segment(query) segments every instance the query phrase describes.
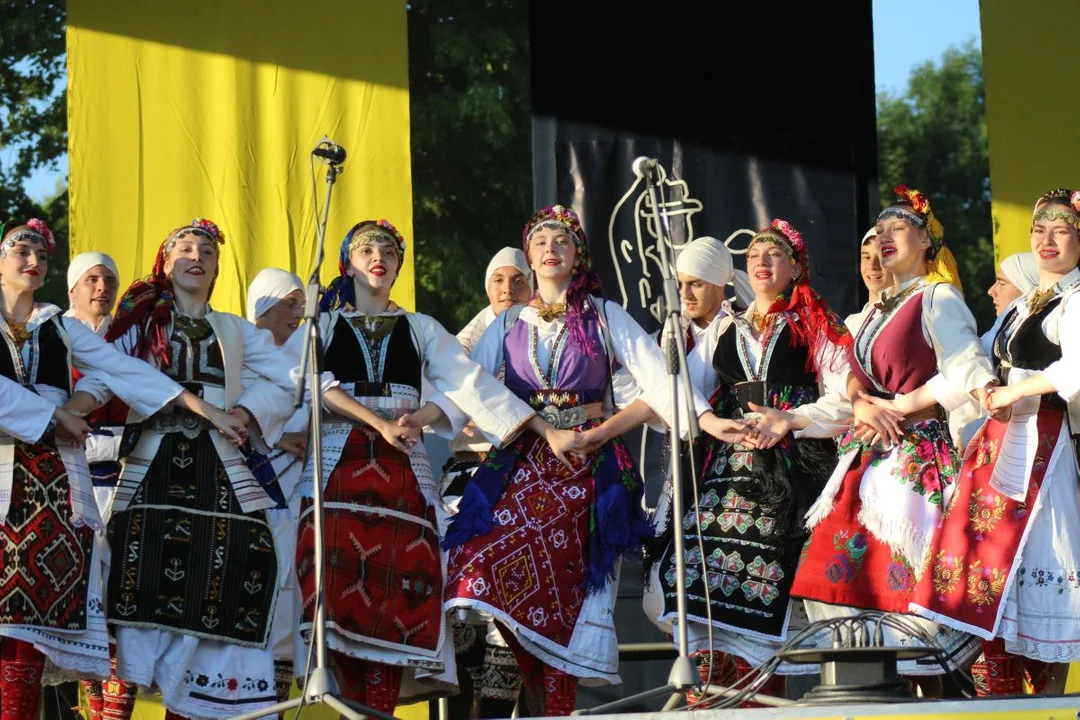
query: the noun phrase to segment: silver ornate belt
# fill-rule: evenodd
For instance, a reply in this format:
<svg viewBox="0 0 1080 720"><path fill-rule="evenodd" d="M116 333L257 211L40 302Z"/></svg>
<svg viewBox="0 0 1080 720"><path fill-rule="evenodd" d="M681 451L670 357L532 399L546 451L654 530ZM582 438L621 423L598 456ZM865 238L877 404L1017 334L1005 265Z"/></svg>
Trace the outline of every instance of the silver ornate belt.
<svg viewBox="0 0 1080 720"><path fill-rule="evenodd" d="M584 405L560 409L553 405L547 405L538 413L542 419L558 429L569 429L583 425L590 419L603 416L603 404L598 402Z"/></svg>
<svg viewBox="0 0 1080 720"><path fill-rule="evenodd" d="M193 414L181 412L182 413L156 414L149 419L150 430L163 434L174 432L180 432L190 439L194 439L202 432L210 427L209 422L202 418Z"/></svg>

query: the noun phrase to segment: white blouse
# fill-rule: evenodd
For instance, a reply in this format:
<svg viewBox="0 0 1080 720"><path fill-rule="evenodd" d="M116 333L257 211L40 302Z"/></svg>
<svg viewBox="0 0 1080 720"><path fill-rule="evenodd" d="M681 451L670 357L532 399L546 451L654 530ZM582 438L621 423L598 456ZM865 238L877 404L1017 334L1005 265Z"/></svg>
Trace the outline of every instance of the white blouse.
<svg viewBox="0 0 1080 720"><path fill-rule="evenodd" d="M595 307L603 303L602 323L606 322L610 346L608 362L612 362L612 411L623 408L639 397L667 424L671 425L671 409L665 360L659 346L621 306L609 300L591 297ZM537 308L527 306L521 310L518 320L537 329L537 359L542 367L548 364L553 353L556 340L565 324L565 316L560 316L550 321L541 320ZM505 322L495 321L487 330L474 348L472 357L489 372L496 373L502 364L505 335L508 329ZM695 390L694 402L696 417L711 409L706 398ZM680 427L685 434L688 427L684 409L680 410Z"/></svg>
<svg viewBox="0 0 1080 720"><path fill-rule="evenodd" d="M449 333L441 324L429 315L405 311L395 307L380 315L404 315L409 323L414 344L422 362L423 385L420 402L431 402L439 406L446 417L431 428L434 432L449 439L458 434L471 418L479 430L494 444L499 447L512 440L535 413L524 403L506 389L496 378L467 356L457 338ZM319 315L324 345L329 346L340 310ZM294 354L302 352L303 333L297 331L285 345Z"/></svg>
<svg viewBox="0 0 1080 720"><path fill-rule="evenodd" d="M0 414L0 432L9 435L22 442L33 443L38 441L47 428L56 407L53 403L4 376L0 376L0 406L4 410Z"/></svg>
<svg viewBox="0 0 1080 720"><path fill-rule="evenodd" d="M845 350L827 340L829 345L824 354L835 360L819 371L819 386L820 396L818 400L792 409L790 413L811 419L811 424L807 428L793 432L795 438L831 438L843 433L850 425L852 417L851 405L846 395L846 387L849 371ZM745 329L747 325L734 322L732 305L726 304L688 358L690 377L696 388L705 394L711 394L719 386L719 376L712 364L718 342L725 332L737 332L741 334L747 354L747 358L754 366L758 364L763 352L761 340ZM750 309L741 315L749 324Z"/></svg>
<svg viewBox="0 0 1080 720"><path fill-rule="evenodd" d="M1062 357L1043 370L1043 375L1054 387L1060 397L1068 403L1075 403L1080 397L1080 301L1074 299L1080 289L1080 269L1075 269L1057 283L1056 287L1063 292L1063 297L1056 307L1047 313L1040 326L1050 342L1060 345ZM1027 295L1016 300L1009 308L1016 308L1014 319L1004 331L1010 340L1018 327L1030 314L1027 304ZM1009 313L1008 308L996 323L991 335L991 344L1004 319ZM1031 375L1030 371L1023 371L1024 378ZM1010 383L1016 382L1010 376Z"/></svg>

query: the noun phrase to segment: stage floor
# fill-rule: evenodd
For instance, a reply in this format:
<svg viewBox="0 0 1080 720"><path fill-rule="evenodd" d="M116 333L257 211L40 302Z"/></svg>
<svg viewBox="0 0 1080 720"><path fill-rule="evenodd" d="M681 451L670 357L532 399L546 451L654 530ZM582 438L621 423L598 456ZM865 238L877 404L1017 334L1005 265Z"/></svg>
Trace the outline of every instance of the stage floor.
<svg viewBox="0 0 1080 720"><path fill-rule="evenodd" d="M795 718L807 720L869 720L879 718L916 718L924 720L1075 720L1080 717L1080 695L1067 695L1063 697L999 699L992 698L877 705L841 705L754 709L704 710L693 712L694 720L763 720L785 718ZM686 715L682 711L597 715L588 717L606 720L673 720Z"/></svg>

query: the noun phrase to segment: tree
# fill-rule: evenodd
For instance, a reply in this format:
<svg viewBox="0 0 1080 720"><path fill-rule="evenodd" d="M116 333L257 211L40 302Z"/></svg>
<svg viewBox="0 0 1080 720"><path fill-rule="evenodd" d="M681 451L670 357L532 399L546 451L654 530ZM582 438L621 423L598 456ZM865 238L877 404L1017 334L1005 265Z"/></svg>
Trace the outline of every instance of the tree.
<svg viewBox="0 0 1080 720"><path fill-rule="evenodd" d="M54 168L67 150L66 93L59 91L66 79L65 57L66 7L64 0L0 0L0 147L14 150L11 167L0 167L0 222L14 221L20 222L32 217L44 218L54 232L57 246L40 299L66 306L66 284L64 280L68 261L67 190L63 187L54 197L39 205L27 197L21 182L34 171L46 167Z"/></svg>
<svg viewBox="0 0 1080 720"><path fill-rule="evenodd" d="M522 229L532 212L531 143L528 8L527 0L418 0L408 5L412 162L418 307L432 314L451 331L459 330L486 302L482 271L491 256L502 246L520 246Z"/></svg>
<svg viewBox="0 0 1080 720"><path fill-rule="evenodd" d="M893 198L892 188L900 183L923 190L930 198L934 212L944 226L946 243L957 258L967 302L981 327L988 327L994 317L993 304L985 293L995 274L990 204L991 200L982 59L980 51L971 39L961 47L946 50L939 64L929 61L913 69L904 95L879 94L877 103L880 192L884 201Z"/></svg>

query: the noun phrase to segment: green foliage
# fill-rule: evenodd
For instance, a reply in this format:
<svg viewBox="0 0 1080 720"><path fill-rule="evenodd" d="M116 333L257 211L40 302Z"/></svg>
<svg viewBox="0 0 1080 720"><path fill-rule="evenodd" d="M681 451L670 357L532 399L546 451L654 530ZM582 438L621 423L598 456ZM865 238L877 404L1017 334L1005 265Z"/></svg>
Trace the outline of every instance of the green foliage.
<svg viewBox="0 0 1080 720"><path fill-rule="evenodd" d="M57 91L65 81L65 39L66 5L64 0L0 0L0 147L14 149L14 158L8 167L0 168L0 222L22 222L31 217L43 218L54 231L57 247L43 290L37 300L67 305L65 277L68 259L68 207L66 186L40 205L32 201L22 188L22 181L34 171L44 168L55 168L67 149L66 93Z"/></svg>
<svg viewBox="0 0 1080 720"><path fill-rule="evenodd" d="M994 317L992 302L985 293L995 276L984 85L981 53L972 40L962 46L945 51L939 63L928 62L912 70L905 95L879 94L877 105L880 192L883 202L894 198L892 187L901 183L927 193L935 213L945 229L945 241L957 258L967 302L982 329L989 326Z"/></svg>
<svg viewBox="0 0 1080 720"><path fill-rule="evenodd" d="M482 273L492 255L501 247L520 245L522 228L532 213L531 138L529 87L528 4L525 0L418 0L408 5L412 161L418 309L433 315L454 333L487 304Z"/></svg>

